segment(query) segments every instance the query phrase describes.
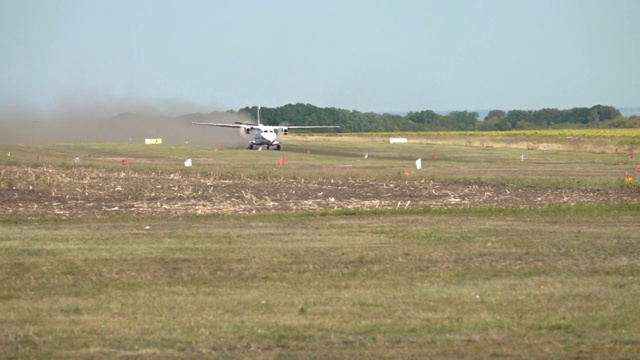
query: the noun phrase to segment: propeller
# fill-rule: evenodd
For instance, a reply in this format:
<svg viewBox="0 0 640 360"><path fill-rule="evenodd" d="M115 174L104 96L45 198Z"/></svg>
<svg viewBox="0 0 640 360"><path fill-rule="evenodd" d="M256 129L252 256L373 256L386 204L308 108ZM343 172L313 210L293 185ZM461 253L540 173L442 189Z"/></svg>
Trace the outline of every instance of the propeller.
<svg viewBox="0 0 640 360"><path fill-rule="evenodd" d="M288 127L292 125L291 123L287 121L284 121L279 124L279 126L280 126L282 130L281 130L283 135L288 135L289 130Z"/></svg>
<svg viewBox="0 0 640 360"><path fill-rule="evenodd" d="M242 127L238 127L238 130L240 134L244 137L248 135L251 135L252 130L249 128L255 126L255 124L248 123L242 122L234 122L235 124L244 125L246 125Z"/></svg>

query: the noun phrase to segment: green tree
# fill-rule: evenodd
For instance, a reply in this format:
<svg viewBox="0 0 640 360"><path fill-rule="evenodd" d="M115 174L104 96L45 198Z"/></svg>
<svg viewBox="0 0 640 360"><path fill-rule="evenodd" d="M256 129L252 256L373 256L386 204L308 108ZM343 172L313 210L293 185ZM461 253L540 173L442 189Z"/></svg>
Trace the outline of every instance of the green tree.
<svg viewBox="0 0 640 360"><path fill-rule="evenodd" d="M425 110L418 112L410 112L405 116L408 120L417 124L421 124L432 128L439 127L442 125L442 121L443 117L433 111L429 110Z"/></svg>
<svg viewBox="0 0 640 360"><path fill-rule="evenodd" d="M612 106L597 105L590 108L574 108L566 110L560 110L553 108L546 108L535 111L512 110L507 113L501 110L491 110L481 122L476 112L454 111L445 116L430 110L410 112L404 116L391 114L365 113L335 108L322 108L309 104L296 103L274 108L262 107L260 112L262 123L269 125L279 125L284 123L292 125L337 125L341 128L322 130L334 132L371 132L394 131L414 131L479 130L484 131L540 128L595 127L634 127L638 119L627 119L621 116L620 112ZM241 108L236 112L240 115L257 121L257 106ZM199 119L206 115L192 114L190 116Z"/></svg>
<svg viewBox="0 0 640 360"><path fill-rule="evenodd" d="M596 105L591 108L592 116L594 121L600 121L600 122L614 119L622 117L622 115L619 110L611 106Z"/></svg>
<svg viewBox="0 0 640 360"><path fill-rule="evenodd" d="M544 128L565 122L565 113L555 108L545 108L540 110L534 111L532 115L532 122L536 127Z"/></svg>
<svg viewBox="0 0 640 360"><path fill-rule="evenodd" d="M533 123L533 115L532 111L516 110L510 110L504 120L507 120L502 126L506 128L499 130L509 130L519 128L519 129L526 128L526 124Z"/></svg>
<svg viewBox="0 0 640 360"><path fill-rule="evenodd" d="M455 111L450 113L445 117L448 121L447 127L453 130L464 131L468 131L475 130L476 124L479 116L477 112Z"/></svg>
<svg viewBox="0 0 640 360"><path fill-rule="evenodd" d="M506 116L506 112L502 110L495 109L490 111L489 111L487 115L485 116L484 121L486 121L494 119L500 119L505 117Z"/></svg>

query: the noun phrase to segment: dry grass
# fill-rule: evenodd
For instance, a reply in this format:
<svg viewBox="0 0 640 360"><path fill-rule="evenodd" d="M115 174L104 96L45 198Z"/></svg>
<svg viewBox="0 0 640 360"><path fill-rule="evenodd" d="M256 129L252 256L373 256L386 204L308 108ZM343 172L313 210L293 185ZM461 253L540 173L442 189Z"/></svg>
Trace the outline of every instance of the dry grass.
<svg viewBox="0 0 640 360"><path fill-rule="evenodd" d="M0 231L1 303L0 353L4 357L83 357L144 356L183 357L220 356L263 358L300 357L363 357L384 358L413 357L582 357L633 358L640 355L638 307L640 265L638 209L629 208L620 212L522 212L498 216L491 212L438 212L410 215L311 216L307 215L128 220L104 219L81 224L74 221L3 225Z"/></svg>
<svg viewBox="0 0 640 360"><path fill-rule="evenodd" d="M391 133L370 133L365 136L361 134L311 134L294 135L295 140L306 141L324 141L357 143L361 142L388 143L390 137L406 137L410 143L446 146L458 146L480 148L505 148L531 150L574 151L596 153L605 153L618 151L626 153L637 150L640 139L640 129L564 129L562 130L530 130L508 131L453 131L431 132Z"/></svg>
<svg viewBox="0 0 640 360"><path fill-rule="evenodd" d="M640 358L640 281L640 230L637 192L620 189L618 174L633 165L616 154L529 151L523 163L505 148L431 147L415 144L395 148L383 143L322 143L322 147L309 147L309 143L292 141L284 152L217 151L185 147L166 148L120 147L107 145L11 147L11 159L3 159L0 175L0 195L6 194L0 208L17 209L21 206L12 196L37 195L55 209L54 201L76 201L74 193L93 198L98 206L153 200L160 205L143 214L90 211L101 216L20 216L2 215L0 224L0 358L422 358ZM198 199L212 203L221 199L248 206L285 195L299 204L329 190L337 191L325 196L366 201L394 199L392 207L364 210L285 211L253 215L200 215L187 211L160 211L168 202ZM505 189L521 202L484 203L453 208L418 207L416 203L430 199L470 199L473 194L506 194ZM398 174L403 165L435 150L438 158L427 164L429 173ZM576 192L584 201L535 206L536 199ZM184 170L181 160L193 156L196 167ZM412 206L394 206L402 192ZM280 156L287 156L287 167L274 166ZM81 165L71 163L75 153L83 152ZM127 168L118 163L123 156L133 160ZM372 156L366 161L360 155L366 151ZM218 197L204 197L217 190ZM47 151L41 160L34 155ZM596 191L584 184L597 184Z"/></svg>

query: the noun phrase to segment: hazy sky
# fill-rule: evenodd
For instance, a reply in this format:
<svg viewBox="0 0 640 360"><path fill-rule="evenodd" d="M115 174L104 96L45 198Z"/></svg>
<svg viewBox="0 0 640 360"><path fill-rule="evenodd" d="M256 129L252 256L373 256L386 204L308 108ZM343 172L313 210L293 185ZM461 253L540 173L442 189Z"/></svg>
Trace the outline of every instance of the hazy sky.
<svg viewBox="0 0 640 360"><path fill-rule="evenodd" d="M33 110L46 112L64 109L102 108L108 111L123 111L136 107L148 107L166 111L214 111L257 105L275 107L297 102L362 111L391 112L395 111L566 108L603 104L621 107L640 106L640 1L634 0L361 0L213 0L191 1L131 0L0 0L0 111Z"/></svg>

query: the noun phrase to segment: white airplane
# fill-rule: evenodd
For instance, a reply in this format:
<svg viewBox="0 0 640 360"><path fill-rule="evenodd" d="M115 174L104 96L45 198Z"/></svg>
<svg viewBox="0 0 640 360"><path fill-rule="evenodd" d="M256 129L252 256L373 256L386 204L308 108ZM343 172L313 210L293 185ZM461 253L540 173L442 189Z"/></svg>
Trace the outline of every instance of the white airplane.
<svg viewBox="0 0 640 360"><path fill-rule="evenodd" d="M257 124L241 123L237 122L233 124L215 123L192 122L193 125L200 125L237 128L243 128L246 134L251 134L252 130L256 130L254 139L250 141L248 148L252 149L256 146L266 146L268 151L273 146L277 150L281 150L281 144L277 139L277 132L281 132L285 135L288 135L289 129L300 129L323 128L337 128L340 126L270 126L261 124L260 119L260 106L257 109Z"/></svg>

